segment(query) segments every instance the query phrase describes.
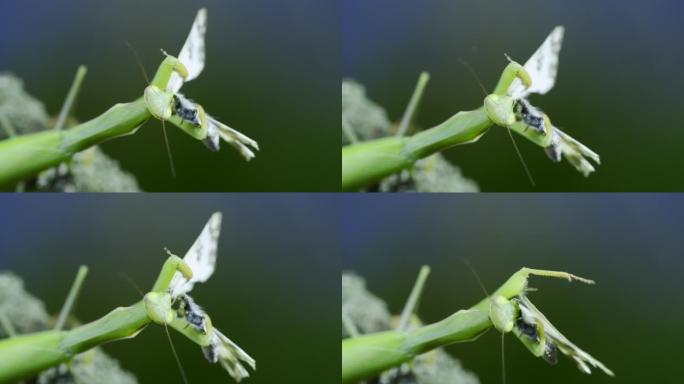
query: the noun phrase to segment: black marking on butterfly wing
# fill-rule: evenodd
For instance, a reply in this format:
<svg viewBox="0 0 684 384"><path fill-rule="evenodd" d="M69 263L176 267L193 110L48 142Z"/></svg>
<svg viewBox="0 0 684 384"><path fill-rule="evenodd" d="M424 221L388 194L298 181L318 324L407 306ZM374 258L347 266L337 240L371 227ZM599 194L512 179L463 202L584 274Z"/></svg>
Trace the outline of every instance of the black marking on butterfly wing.
<svg viewBox="0 0 684 384"><path fill-rule="evenodd" d="M527 323L521 315L516 319L516 326L519 331L523 334L536 342L540 341L539 340L539 335L538 330L536 324L531 324Z"/></svg>
<svg viewBox="0 0 684 384"><path fill-rule="evenodd" d="M214 344L212 343L211 345L202 347L202 351L205 358L211 363L217 363L219 357Z"/></svg>
<svg viewBox="0 0 684 384"><path fill-rule="evenodd" d="M514 107L514 111L516 116L516 120L523 121L526 125L530 127L537 132L545 135L546 134L544 117L542 112L538 109L531 105L527 100L523 99L516 100Z"/></svg>
<svg viewBox="0 0 684 384"><path fill-rule="evenodd" d="M218 133L215 128L213 128L210 123L207 132L207 137L203 141L203 142L207 148L214 152L220 151L220 138Z"/></svg>
<svg viewBox="0 0 684 384"><path fill-rule="evenodd" d="M545 147L544 150L547 155L552 161L556 162L560 162L561 160L561 151L560 149L557 145L553 144L552 145Z"/></svg>
<svg viewBox="0 0 684 384"><path fill-rule="evenodd" d="M174 111L177 116L186 121L196 126L201 126L198 110L194 103L180 94L176 94L174 97Z"/></svg>
<svg viewBox="0 0 684 384"><path fill-rule="evenodd" d="M206 314L202 308L194 302L194 300L189 295L184 295L186 302L186 312L185 316L186 320L202 333L206 335L206 321L205 323Z"/></svg>
<svg viewBox="0 0 684 384"><path fill-rule="evenodd" d="M547 341L544 352L543 357L544 360L551 365L553 365L557 364L558 360L558 350L556 346L552 343Z"/></svg>
<svg viewBox="0 0 684 384"><path fill-rule="evenodd" d="M176 310L177 317L183 318L195 329L203 334L207 333L205 320L206 314L202 308L194 302L194 301L190 296L183 294L178 297L172 304L172 309Z"/></svg>

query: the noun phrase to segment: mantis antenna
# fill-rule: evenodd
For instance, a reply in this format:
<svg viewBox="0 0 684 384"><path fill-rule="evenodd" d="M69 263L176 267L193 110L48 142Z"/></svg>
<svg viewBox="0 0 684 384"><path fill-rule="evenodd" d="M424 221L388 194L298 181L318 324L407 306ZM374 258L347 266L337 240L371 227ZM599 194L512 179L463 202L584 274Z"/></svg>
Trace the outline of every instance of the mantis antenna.
<svg viewBox="0 0 684 384"><path fill-rule="evenodd" d="M168 325L164 323L164 327L171 349L174 357L182 377L184 384L188 384L188 381L184 370L177 353L171 337L170 333L168 329Z"/></svg>
<svg viewBox="0 0 684 384"><path fill-rule="evenodd" d="M176 175L175 166L172 154L164 120L162 120L162 130L168 158L169 160L170 170L173 178L175 179ZM130 49L145 80L147 85L150 86L150 81L146 71L140 58L137 52L133 46L126 40L126 46Z"/></svg>
<svg viewBox="0 0 684 384"><path fill-rule="evenodd" d="M471 265L467 259L463 259L462 261L471 272L474 276L486 296L490 298L491 305L497 306L496 302L492 296L488 292L484 284L472 265ZM501 356L502 378L502 384L506 383L505 357L505 351L504 347L505 343L505 338L504 340L505 332L500 330L495 326L501 333ZM491 308L490 310L490 318L491 316Z"/></svg>
<svg viewBox="0 0 684 384"><path fill-rule="evenodd" d="M536 187L536 184L532 175L521 152L509 127L506 127L513 146L518 156L523 167L527 177L533 187ZM473 68L466 62L462 59L457 59L470 73L474 78L480 87L486 98L488 95L484 86L479 77Z"/></svg>

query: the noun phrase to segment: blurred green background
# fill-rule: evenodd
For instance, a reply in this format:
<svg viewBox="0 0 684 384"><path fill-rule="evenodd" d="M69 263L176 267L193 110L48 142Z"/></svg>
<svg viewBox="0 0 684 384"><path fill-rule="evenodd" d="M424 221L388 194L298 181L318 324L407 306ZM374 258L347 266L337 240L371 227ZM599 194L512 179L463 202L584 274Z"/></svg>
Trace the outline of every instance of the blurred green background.
<svg viewBox="0 0 684 384"><path fill-rule="evenodd" d="M135 58L124 42L129 42L139 54L150 77L163 59L160 48L176 54L180 51L198 9L203 6L208 7L207 64L202 76L185 86L183 92L200 103L219 120L257 140L262 148L256 159L248 164L227 144L219 153L213 153L178 129L167 127L178 176L171 176L160 122L152 120L135 135L111 141L103 145L105 151L121 162L123 168L137 176L142 188L151 191L339 191L339 77L340 55L339 41L340 21L338 4L313 0L253 1L226 0L186 1L103 1L69 0L51 2L0 0L0 71L10 71L24 79L29 92L43 101L51 114L57 114L79 64L87 65L89 70L75 115L82 121L95 117L116 103L130 101L141 96L146 84Z"/></svg>
<svg viewBox="0 0 684 384"><path fill-rule="evenodd" d="M43 300L51 313L59 312L79 265L86 264L91 268L75 312L81 321L92 321L118 306L131 305L142 298L124 276L128 277L144 290L151 287L166 257L164 246L182 256L198 235L212 212L223 211L223 223L216 272L208 282L194 286L193 297L211 316L215 324L257 360L257 369L246 383L312 383L335 382L339 381L339 296L338 214L333 199L314 195L205 195L151 194L132 196L81 195L77 197L53 194L37 196L4 195L0 200L0 269L13 271L24 278L27 289ZM121 361L122 366L136 375L141 383L182 383L163 328L150 326L133 339L107 344L103 349ZM174 344L191 383L231 382L230 376L218 365L208 364L199 347L172 331Z"/></svg>
<svg viewBox="0 0 684 384"><path fill-rule="evenodd" d="M458 60L463 60L472 66L488 90L492 90L507 62L504 52L524 64L556 24L567 27L556 86L548 95L532 97L532 102L547 112L555 124L600 154L603 164L586 180L568 164L553 164L540 149L516 135L518 144L536 180L536 189L530 185L508 136L503 129L493 129L477 143L447 150L445 155L486 191L684 191L684 177L673 171L684 167L684 159L681 155L684 137L681 114L684 103L680 92L684 83L681 69L684 63L681 39L684 34L684 3L675 0L586 2L580 1L465 1L435 0L398 2L390 0L344 0L342 12L342 77L355 79L365 84L370 98L384 106L394 122L400 119L421 71L428 71L431 75L416 122L423 129L439 124L458 111L481 107L484 96L475 79Z"/></svg>
<svg viewBox="0 0 684 384"><path fill-rule="evenodd" d="M482 299L484 294L477 281L461 260L466 257L476 269L488 290L493 291L522 266L567 271L596 280L595 286L543 278L532 278L531 286L540 289L529 297L552 323L572 341L603 362L617 374L615 379L598 372L586 377L567 357L559 357L559 365L551 366L536 358L513 336L506 336L506 370L509 383L674 383L680 381L681 360L677 351L684 341L681 330L684 314L681 281L683 243L680 229L684 226L684 197L676 195L620 194L548 195L508 195L454 196L437 195L427 200L418 195L386 196L348 196L342 208L342 269L356 271L367 280L368 290L386 300L393 314L401 311L422 264L433 267L418 311L424 322L435 322ZM491 330L477 341L449 346L447 350L478 375L483 383L501 382L500 334Z"/></svg>

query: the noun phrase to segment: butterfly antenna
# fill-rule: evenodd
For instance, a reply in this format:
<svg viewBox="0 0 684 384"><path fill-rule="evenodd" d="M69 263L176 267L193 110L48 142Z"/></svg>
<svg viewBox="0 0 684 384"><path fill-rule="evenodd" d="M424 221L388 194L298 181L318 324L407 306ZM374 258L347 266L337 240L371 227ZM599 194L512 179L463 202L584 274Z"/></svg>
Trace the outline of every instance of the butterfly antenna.
<svg viewBox="0 0 684 384"><path fill-rule="evenodd" d="M489 94L488 93L485 88L479 77L475 71L467 62L462 59L458 59L458 60L470 73L474 78L480 87L485 97Z"/></svg>
<svg viewBox="0 0 684 384"><path fill-rule="evenodd" d="M146 71L139 56L137 52L131 44L127 41L125 43L129 49L130 49L134 56L136 60L137 64L143 75L145 80L148 85L150 84L150 81Z"/></svg>
<svg viewBox="0 0 684 384"><path fill-rule="evenodd" d="M175 180L176 177L176 173L173 158L171 151L167 133L166 131L165 124L164 120L161 120L162 124L162 129L166 147L168 157L172 176Z"/></svg>
<svg viewBox="0 0 684 384"><path fill-rule="evenodd" d="M165 331L173 354L178 367L182 377L185 384L189 383L187 379L186 375L179 358L171 338L170 333L166 324L164 324Z"/></svg>
<svg viewBox="0 0 684 384"><path fill-rule="evenodd" d="M510 128L506 127L507 130L512 143L515 150L520 160L526 174L532 186L532 187L536 187L536 184L528 167L521 152L518 147Z"/></svg>

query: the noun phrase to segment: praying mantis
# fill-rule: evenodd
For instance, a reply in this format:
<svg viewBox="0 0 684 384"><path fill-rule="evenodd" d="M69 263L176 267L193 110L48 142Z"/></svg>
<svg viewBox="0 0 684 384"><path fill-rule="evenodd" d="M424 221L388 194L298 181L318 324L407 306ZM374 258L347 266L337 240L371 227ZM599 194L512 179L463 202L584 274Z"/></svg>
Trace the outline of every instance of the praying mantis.
<svg viewBox="0 0 684 384"><path fill-rule="evenodd" d="M417 356L437 348L455 343L474 340L492 327L503 334L512 332L534 356L543 358L547 362L555 364L558 351L574 360L582 372L591 373L591 368L597 368L611 376L615 375L606 366L571 342L553 326L550 322L532 303L528 297L530 276L549 277L592 284L594 282L565 272L523 268L514 274L492 294L467 310L460 310L448 317L435 323L407 330L405 325L417 300L415 292L421 288L414 289L404 311L398 329L352 337L342 340L342 383L352 383L378 376L385 371L411 361ZM424 267L415 286L424 284L426 272Z"/></svg>
<svg viewBox="0 0 684 384"><path fill-rule="evenodd" d="M212 151L219 151L221 139L236 149L247 162L256 156L254 151L259 149L258 142L220 122L207 113L201 105L185 97L180 91L183 84L197 78L203 71L205 64L205 35L207 27L207 10L203 8L199 10L187 39L177 58L164 52L165 57L152 80L145 89L142 97L135 101L123 104L117 104L96 118L66 130L56 129L36 133L17 136L0 142L0 186L7 185L35 176L39 172L68 160L75 154L81 151L110 139L135 133L140 127L152 117L174 125L195 139L201 141Z"/></svg>
<svg viewBox="0 0 684 384"><path fill-rule="evenodd" d="M441 124L408 137L399 135L356 143L342 147L342 189L346 191L358 190L378 182L382 178L411 167L417 160L454 146L476 142L495 124L517 133L544 149L550 159L557 163L564 157L578 171L586 177L595 170L589 159L599 164L601 159L596 153L552 124L550 118L526 99L531 93L545 94L554 86L559 62L558 56L561 48L565 28L558 25L523 66L508 57L509 63L505 68L493 92L485 97L482 107L471 111L459 112Z"/></svg>
<svg viewBox="0 0 684 384"><path fill-rule="evenodd" d="M11 382L33 376L46 369L69 361L75 355L108 342L134 337L146 327L153 323L176 330L201 347L204 356L210 363L219 363L237 382L249 376L246 365L255 370L255 360L214 326L209 315L188 295L194 285L208 280L214 272L222 214L218 212L212 215L196 240L182 259L167 250L168 256L151 290L138 302L131 306L117 308L97 320L69 330L62 330L61 325L50 331L19 335L0 341L0 382Z"/></svg>

